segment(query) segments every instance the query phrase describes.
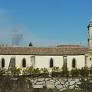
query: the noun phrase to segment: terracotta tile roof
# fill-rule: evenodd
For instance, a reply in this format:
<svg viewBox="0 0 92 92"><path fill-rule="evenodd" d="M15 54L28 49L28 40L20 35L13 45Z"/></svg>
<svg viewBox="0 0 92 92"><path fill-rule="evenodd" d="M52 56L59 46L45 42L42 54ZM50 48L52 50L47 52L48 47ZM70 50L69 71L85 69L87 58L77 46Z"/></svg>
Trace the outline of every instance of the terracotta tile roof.
<svg viewBox="0 0 92 92"><path fill-rule="evenodd" d="M75 48L71 47L55 47L51 48L39 47L0 47L0 55L7 55L5 54L10 55L78 55L85 54L86 53L88 49L87 48L79 47L81 48L77 47L76 48L74 47Z"/></svg>
<svg viewBox="0 0 92 92"><path fill-rule="evenodd" d="M80 45L57 45L57 47L68 48L84 48Z"/></svg>

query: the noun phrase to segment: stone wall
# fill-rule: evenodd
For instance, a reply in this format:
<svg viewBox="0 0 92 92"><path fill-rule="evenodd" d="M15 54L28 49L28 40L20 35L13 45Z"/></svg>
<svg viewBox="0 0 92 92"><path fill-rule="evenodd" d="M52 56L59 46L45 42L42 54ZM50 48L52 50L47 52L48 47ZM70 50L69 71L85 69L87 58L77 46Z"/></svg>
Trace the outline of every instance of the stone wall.
<svg viewBox="0 0 92 92"><path fill-rule="evenodd" d="M56 90L58 89L47 89L47 87L39 88L33 88L31 81L26 77L16 77L4 76L0 76L0 92L60 92Z"/></svg>

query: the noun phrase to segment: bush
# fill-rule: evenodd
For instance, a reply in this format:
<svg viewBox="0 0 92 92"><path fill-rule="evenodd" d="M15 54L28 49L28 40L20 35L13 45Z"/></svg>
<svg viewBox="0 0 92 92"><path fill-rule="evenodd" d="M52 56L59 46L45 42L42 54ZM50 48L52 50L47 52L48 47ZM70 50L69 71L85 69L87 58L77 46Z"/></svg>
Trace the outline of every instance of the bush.
<svg viewBox="0 0 92 92"><path fill-rule="evenodd" d="M46 68L41 68L40 72L41 70L41 73L49 73L48 69Z"/></svg>
<svg viewBox="0 0 92 92"><path fill-rule="evenodd" d="M31 75L36 74L40 74L40 72L39 68L28 67L25 69L23 69L22 74L25 75Z"/></svg>
<svg viewBox="0 0 92 92"><path fill-rule="evenodd" d="M7 71L6 69L6 74L9 75L14 75L12 76L16 75L20 75L21 73L21 68L13 67L11 69L10 67Z"/></svg>
<svg viewBox="0 0 92 92"><path fill-rule="evenodd" d="M80 75L83 77L88 77L89 73L89 71L88 67L84 67L80 69Z"/></svg>
<svg viewBox="0 0 92 92"><path fill-rule="evenodd" d="M40 74L40 69L38 68L34 68L32 74Z"/></svg>
<svg viewBox="0 0 92 92"><path fill-rule="evenodd" d="M80 89L84 91L85 92L92 92L92 79L87 79L83 78L80 80L81 84L79 84Z"/></svg>
<svg viewBox="0 0 92 92"><path fill-rule="evenodd" d="M60 72L60 71L59 67L53 67L52 70L52 72Z"/></svg>
<svg viewBox="0 0 92 92"><path fill-rule="evenodd" d="M78 77L80 73L79 69L75 68L77 69L72 69L71 72L72 77Z"/></svg>
<svg viewBox="0 0 92 92"><path fill-rule="evenodd" d="M41 70L40 68L41 76L46 77L48 77L49 73L48 69L46 68L41 68Z"/></svg>
<svg viewBox="0 0 92 92"><path fill-rule="evenodd" d="M23 68L22 74L25 75L31 75L34 69L32 68L34 67L28 67L24 69Z"/></svg>
<svg viewBox="0 0 92 92"><path fill-rule="evenodd" d="M53 67L52 70L52 75L51 73L52 77L61 77L61 69L58 68L60 67Z"/></svg>
<svg viewBox="0 0 92 92"><path fill-rule="evenodd" d="M7 71L3 68L0 68L0 76L4 75L6 72Z"/></svg>

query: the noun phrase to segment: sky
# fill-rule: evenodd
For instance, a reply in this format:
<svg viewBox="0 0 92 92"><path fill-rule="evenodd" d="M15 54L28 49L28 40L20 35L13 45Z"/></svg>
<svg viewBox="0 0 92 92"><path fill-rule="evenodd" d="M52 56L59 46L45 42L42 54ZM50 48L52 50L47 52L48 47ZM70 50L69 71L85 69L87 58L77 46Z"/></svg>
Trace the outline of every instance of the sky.
<svg viewBox="0 0 92 92"><path fill-rule="evenodd" d="M34 46L51 46L63 44L81 44L85 46L87 46L87 26L90 20L92 20L92 0L0 0L0 44L9 44L9 45L13 42L11 41L12 39L13 33L18 30L20 31L18 33L23 35L23 38L21 42L21 45L26 46L30 43L30 40Z"/></svg>

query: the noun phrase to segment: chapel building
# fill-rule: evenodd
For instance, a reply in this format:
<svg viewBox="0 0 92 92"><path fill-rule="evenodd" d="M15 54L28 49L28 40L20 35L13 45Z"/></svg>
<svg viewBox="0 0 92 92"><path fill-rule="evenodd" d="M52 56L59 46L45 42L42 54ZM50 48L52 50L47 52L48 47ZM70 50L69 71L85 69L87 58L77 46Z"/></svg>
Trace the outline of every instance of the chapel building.
<svg viewBox="0 0 92 92"><path fill-rule="evenodd" d="M4 68L8 69L10 67L15 67L24 68L32 66L35 68L45 68L50 69L54 67L58 67L61 68L66 65L69 70L77 68L80 69L85 66L89 67L88 68L92 67L92 22L91 20L88 26L88 46L87 48L79 45L61 45L54 47L36 47L32 46L26 47L2 47L1 45L0 50L0 68Z"/></svg>

